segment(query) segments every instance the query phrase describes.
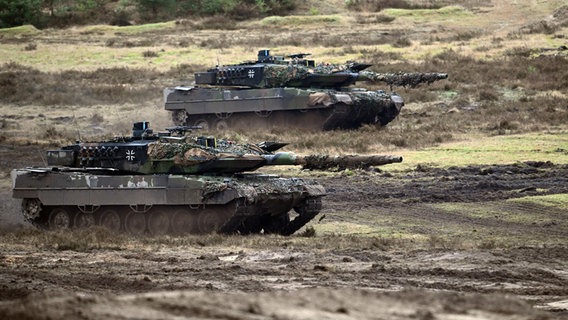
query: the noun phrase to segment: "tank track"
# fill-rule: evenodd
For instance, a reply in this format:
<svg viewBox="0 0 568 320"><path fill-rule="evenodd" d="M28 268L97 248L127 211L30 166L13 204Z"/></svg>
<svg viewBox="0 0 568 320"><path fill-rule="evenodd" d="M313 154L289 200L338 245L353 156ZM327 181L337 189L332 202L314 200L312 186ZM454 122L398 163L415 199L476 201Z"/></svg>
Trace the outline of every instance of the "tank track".
<svg viewBox="0 0 568 320"><path fill-rule="evenodd" d="M379 101L372 102L366 101L360 101L352 106L337 102L325 108L317 108L305 110L279 110L263 113L250 111L231 114L195 114L189 115L184 109L172 110L171 117L175 125L184 126L199 126L206 130L212 130L221 131L225 130L250 129L250 124L254 122L254 127L258 129L266 129L279 126L288 128L293 127L314 130L356 129L365 124L385 126L397 117L400 111L401 107L392 101L386 99Z"/></svg>
<svg viewBox="0 0 568 320"><path fill-rule="evenodd" d="M102 226L115 233L120 234L124 233L137 236L160 236L167 235L180 236L190 234L220 233L225 234L253 234L257 233L290 235L300 229L318 214L322 207L321 196L308 198L293 208L297 215L291 219L288 211L272 215L268 214L258 215L262 208L247 205L243 199L238 199L224 205L211 205L194 207L177 205L134 206L118 205L109 205L87 208L80 208L76 206L42 206L39 213L32 216L26 213L26 203L29 207L30 199L23 199L22 210L27 221L39 228L49 230L73 229L88 228L94 226Z"/></svg>

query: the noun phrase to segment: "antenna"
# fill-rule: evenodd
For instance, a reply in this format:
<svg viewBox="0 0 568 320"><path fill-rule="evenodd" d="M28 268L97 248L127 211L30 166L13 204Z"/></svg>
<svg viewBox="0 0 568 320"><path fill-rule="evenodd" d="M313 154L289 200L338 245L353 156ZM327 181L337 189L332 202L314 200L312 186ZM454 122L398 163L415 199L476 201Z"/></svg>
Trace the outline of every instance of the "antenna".
<svg viewBox="0 0 568 320"><path fill-rule="evenodd" d="M38 147L37 151L39 154L41 158L44 165L45 166L47 167L48 165L46 158L45 159L43 151L39 148Z"/></svg>
<svg viewBox="0 0 568 320"><path fill-rule="evenodd" d="M73 107L73 124L75 128L76 132L78 138L77 141L81 141L81 133L79 129L76 121L75 110L76 107Z"/></svg>

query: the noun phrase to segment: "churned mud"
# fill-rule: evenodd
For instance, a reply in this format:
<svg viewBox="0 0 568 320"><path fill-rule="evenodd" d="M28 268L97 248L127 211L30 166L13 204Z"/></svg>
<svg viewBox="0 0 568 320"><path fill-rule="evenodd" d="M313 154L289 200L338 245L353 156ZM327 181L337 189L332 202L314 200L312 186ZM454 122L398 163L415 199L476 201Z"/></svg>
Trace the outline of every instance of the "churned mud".
<svg viewBox="0 0 568 320"><path fill-rule="evenodd" d="M529 234L528 239L561 239L548 245L532 245L520 242L507 246L492 245L469 247L463 243L412 247L405 244L400 247L381 238L371 241L361 235L361 245L354 239L348 247L334 236L318 235L313 238L317 245L296 245L296 237L256 236L236 244L221 240L219 244L187 245L119 246L115 249L65 250L10 240L3 244L0 253L0 318L52 319L58 318L105 319L161 319L194 317L204 319L562 319L568 316L568 249L565 245L568 233L561 219L565 219L565 213L534 204L502 201L526 196L568 192L568 166L551 163L526 162L513 165L496 165L440 168L420 167L408 172L397 173L358 171L354 174L317 178L329 191L319 220L312 223L333 222L373 223L373 215L387 226L413 221L408 227L414 233L422 233L434 240L447 229L458 226L482 236L494 234L516 237ZM548 219L527 224L513 220L473 218L465 215L445 213L437 204L492 204L497 212L501 210L521 215L536 210ZM28 228L18 215L18 203L10 198L8 176L2 178L2 212L0 220L4 237L15 229ZM22 160L5 155L16 154L32 163L41 164L41 159L33 147L3 148L1 166L5 169ZM318 241L318 237L329 237L329 241Z"/></svg>

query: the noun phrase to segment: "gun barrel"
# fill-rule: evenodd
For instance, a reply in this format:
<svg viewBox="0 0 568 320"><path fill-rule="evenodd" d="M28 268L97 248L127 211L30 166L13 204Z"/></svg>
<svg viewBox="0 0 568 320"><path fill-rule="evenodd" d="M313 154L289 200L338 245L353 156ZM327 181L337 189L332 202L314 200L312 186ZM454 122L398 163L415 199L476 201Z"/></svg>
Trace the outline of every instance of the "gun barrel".
<svg viewBox="0 0 568 320"><path fill-rule="evenodd" d="M325 170L334 169L344 170L345 169L364 169L373 166L379 166L394 163L402 162L403 158L399 156L385 155L368 155L370 156L356 155L335 156L323 155L298 156L292 153L284 152L283 152L272 155L262 155L266 160L266 165L301 165L305 169Z"/></svg>
<svg viewBox="0 0 568 320"><path fill-rule="evenodd" d="M407 87L405 86L415 87L420 84L425 83L430 84L436 81L445 79L449 78L447 73L418 73L420 72L406 73L401 72L395 73L377 73L370 71L362 70L358 76L357 81L361 81L384 82L391 86L400 86Z"/></svg>
<svg viewBox="0 0 568 320"><path fill-rule="evenodd" d="M321 155L312 155L297 159L298 164L302 165L304 169L309 169L326 170L336 168L341 170L348 169L364 169L373 166L379 166L394 163L402 162L403 158L399 156L383 155L371 155L369 156L355 155L335 156Z"/></svg>

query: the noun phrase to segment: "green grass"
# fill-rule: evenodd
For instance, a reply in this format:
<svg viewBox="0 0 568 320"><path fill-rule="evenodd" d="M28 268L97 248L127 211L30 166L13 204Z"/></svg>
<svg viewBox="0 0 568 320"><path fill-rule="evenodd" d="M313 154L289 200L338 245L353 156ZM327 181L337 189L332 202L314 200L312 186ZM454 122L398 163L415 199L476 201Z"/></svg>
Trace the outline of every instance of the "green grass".
<svg viewBox="0 0 568 320"><path fill-rule="evenodd" d="M127 26L119 26L99 25L87 26L82 28L82 33L114 33L133 34L146 33L158 31L162 31L175 28L175 21L171 21L167 22L153 23L146 24Z"/></svg>
<svg viewBox="0 0 568 320"><path fill-rule="evenodd" d="M458 237L464 237L477 242L490 240L505 246L545 244L556 245L566 243L566 235L547 233L546 225L555 225L557 229L568 228L566 221L568 214L568 194L554 194L556 195L534 196L506 200L472 204L468 203L442 203L430 205L437 210L442 210L440 214L462 216L475 223L459 224L444 224L444 233L451 238ZM527 230L534 230L528 233Z"/></svg>
<svg viewBox="0 0 568 320"><path fill-rule="evenodd" d="M469 203L443 203L434 205L437 209L441 209L445 211L449 214L453 214L465 216L477 219L484 219L495 220L503 222L523 224L529 225L537 221L543 223L551 222L552 217L545 217L541 211L525 210L515 210L519 208L513 204L515 203L507 199L506 203L498 202L478 203L473 206ZM527 199L532 197L528 197L525 201L527 203L535 203Z"/></svg>
<svg viewBox="0 0 568 320"><path fill-rule="evenodd" d="M389 169L402 170L412 168L420 164L425 164L438 167L461 166L487 164L509 164L526 161L550 161L556 164L568 164L568 132L564 131L553 133L549 132L487 137L478 137L474 139L448 143L435 147L426 148L419 150L403 150L395 153L404 156L403 163L388 165Z"/></svg>
<svg viewBox="0 0 568 320"><path fill-rule="evenodd" d="M377 235L386 233L384 230L379 230L367 224L362 224L349 222L337 221L330 221L332 222L317 224L313 226L317 234L326 235L343 235L348 234L355 235L353 234L362 235Z"/></svg>
<svg viewBox="0 0 568 320"><path fill-rule="evenodd" d="M6 28L0 29L0 36L5 37L9 37L7 38L13 37L28 36L37 35L41 33L42 32L37 29L31 25L25 25L21 26L9 28Z"/></svg>
<svg viewBox="0 0 568 320"><path fill-rule="evenodd" d="M471 17L475 15L472 12L460 6L448 6L438 9L395 9L391 8L383 10L382 13L389 16L398 17L409 17L417 20L432 19L443 20L446 18L456 18Z"/></svg>
<svg viewBox="0 0 568 320"><path fill-rule="evenodd" d="M272 16L265 18L260 21L261 25L282 26L288 26L292 27L300 25L304 26L307 25L322 25L331 24L335 25L344 23L344 17L337 15L316 15L314 16Z"/></svg>
<svg viewBox="0 0 568 320"><path fill-rule="evenodd" d="M419 246L450 248L456 249L509 247L523 245L557 245L565 243L567 234L549 233L546 226L553 225L556 231L565 227L568 231L568 193L542 196L531 196L520 198L480 203L444 203L412 205L405 209L367 209L350 212L339 212L329 213L330 217L321 221L314 221L310 224L316 231L317 237L331 237L354 236L362 238L381 238L413 243Z"/></svg>
<svg viewBox="0 0 568 320"><path fill-rule="evenodd" d="M561 210L565 210L568 214L568 194L553 194L555 195L536 196L526 197L514 199L509 199L508 202L519 203L525 203L542 205L542 206L554 208Z"/></svg>

